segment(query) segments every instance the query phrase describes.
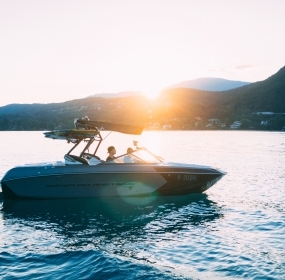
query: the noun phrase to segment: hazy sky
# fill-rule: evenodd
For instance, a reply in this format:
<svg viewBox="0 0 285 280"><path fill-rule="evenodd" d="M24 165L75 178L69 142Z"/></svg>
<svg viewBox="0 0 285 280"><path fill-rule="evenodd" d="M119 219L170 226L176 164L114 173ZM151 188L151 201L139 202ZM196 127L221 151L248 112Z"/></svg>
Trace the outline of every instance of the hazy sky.
<svg viewBox="0 0 285 280"><path fill-rule="evenodd" d="M253 82L263 80L274 74L285 65L285 0L279 0L104 0L0 0L0 106L12 103L41 103L60 102L75 99L102 92L111 93L130 90L141 91L149 95L155 95L163 88L182 81L203 77L218 77L227 79Z"/></svg>

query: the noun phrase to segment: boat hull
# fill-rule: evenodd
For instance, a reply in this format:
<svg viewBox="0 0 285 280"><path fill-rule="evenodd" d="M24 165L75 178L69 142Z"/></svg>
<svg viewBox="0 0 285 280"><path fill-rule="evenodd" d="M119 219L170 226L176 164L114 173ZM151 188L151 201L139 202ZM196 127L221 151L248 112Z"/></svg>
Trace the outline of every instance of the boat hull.
<svg viewBox="0 0 285 280"><path fill-rule="evenodd" d="M111 197L161 195L163 196L178 195L183 195L193 193L201 193L205 191L217 182L225 173L211 168L201 167L161 166L150 164L100 164L102 165L90 166L83 165L69 166L65 165L61 166L28 166L16 167L7 172L1 181L3 196L5 198L11 197L18 198L37 198L41 199L54 198L72 198L95 197Z"/></svg>

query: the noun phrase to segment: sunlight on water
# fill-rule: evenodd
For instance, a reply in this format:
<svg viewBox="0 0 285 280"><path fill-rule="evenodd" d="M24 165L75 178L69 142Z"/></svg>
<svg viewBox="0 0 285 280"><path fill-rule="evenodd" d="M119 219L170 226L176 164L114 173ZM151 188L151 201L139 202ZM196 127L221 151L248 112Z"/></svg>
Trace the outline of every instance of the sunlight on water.
<svg viewBox="0 0 285 280"><path fill-rule="evenodd" d="M20 279L43 278L48 273L52 280L64 276L70 279L91 278L112 279L186 279L283 279L285 274L285 250L283 245L285 233L285 175L284 171L285 133L269 132L205 131L198 132L186 131L171 132L167 131L160 132L146 131L138 140L150 149L170 162L181 162L215 166L227 172L226 176L204 194L198 194L176 197L128 198L115 198L26 201L3 200L0 215L0 279L13 275ZM49 160L61 160L70 147L63 141L45 139L41 132L1 132L2 158L0 165L1 176L14 165ZM129 135L114 139L110 135L106 144L102 145L102 156L106 156L107 145L115 145L122 154L135 138Z"/></svg>
<svg viewBox="0 0 285 280"><path fill-rule="evenodd" d="M148 197L122 197L121 199L127 203L132 205L139 206L149 205L151 203L156 200L156 197L154 196L150 196Z"/></svg>

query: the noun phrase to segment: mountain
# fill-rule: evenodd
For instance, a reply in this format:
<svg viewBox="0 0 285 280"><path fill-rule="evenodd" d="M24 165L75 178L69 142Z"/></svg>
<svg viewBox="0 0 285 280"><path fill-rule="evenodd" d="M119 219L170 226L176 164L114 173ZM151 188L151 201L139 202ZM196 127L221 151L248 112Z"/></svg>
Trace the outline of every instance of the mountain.
<svg viewBox="0 0 285 280"><path fill-rule="evenodd" d="M227 91L227 93L231 94L222 95L221 105L229 107L235 110L247 110L251 112L266 112L285 113L285 66L275 74L263 81L253 83L243 87Z"/></svg>
<svg viewBox="0 0 285 280"><path fill-rule="evenodd" d="M181 82L177 84L168 87L165 89L182 88L197 89L207 91L224 91L244 86L250 84L249 82L236 81L223 79L221 78L197 78L199 79L190 80ZM114 98L134 96L138 96L143 95L141 92L129 91L123 91L125 92L113 93L100 93L88 96L87 97L87 98L91 97Z"/></svg>
<svg viewBox="0 0 285 280"><path fill-rule="evenodd" d="M263 81L253 83L237 88L225 91L216 92L214 93L207 91L202 91L184 88L174 88L165 90L162 94L167 95L172 95L173 101L176 97L178 99L191 100L196 103L205 105L210 104L213 106L218 106L230 109L234 111L262 112L285 113L285 66L275 74Z"/></svg>
<svg viewBox="0 0 285 280"><path fill-rule="evenodd" d="M139 96L143 94L141 92L127 91L123 91L125 92L113 93L101 93L88 96L87 98L91 97L95 97L110 98L124 97L133 96Z"/></svg>
<svg viewBox="0 0 285 280"><path fill-rule="evenodd" d="M219 78L212 78L208 77L210 78L199 78L197 79L184 81L174 85L167 87L167 89L180 88L189 88L202 90L207 91L225 91L236 88L242 87L242 86L250 84L249 82L236 81Z"/></svg>
<svg viewBox="0 0 285 280"><path fill-rule="evenodd" d="M167 121L176 120L171 122L172 127L175 127L175 122L177 128L186 127L189 129L208 129L209 119L216 120L223 124L223 127L229 128L234 121L239 121L242 129L279 130L285 130L285 66L275 74L265 80L227 91L214 92L193 89L179 88L168 89L162 92L160 96L160 104L168 104L168 112L166 109L159 114L167 117ZM211 126L220 129L219 126ZM271 112L265 115L264 112ZM199 120L197 125L197 116Z"/></svg>

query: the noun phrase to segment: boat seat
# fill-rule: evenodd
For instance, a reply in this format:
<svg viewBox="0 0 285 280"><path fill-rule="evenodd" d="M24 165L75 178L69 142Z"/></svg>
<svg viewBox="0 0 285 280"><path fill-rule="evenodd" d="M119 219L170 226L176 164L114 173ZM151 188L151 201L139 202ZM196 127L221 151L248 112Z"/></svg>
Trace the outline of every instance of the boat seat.
<svg viewBox="0 0 285 280"><path fill-rule="evenodd" d="M93 157L99 160L101 160L100 157L99 157L96 155L91 154L87 153L83 153L82 156L88 158L86 159L91 159Z"/></svg>
<svg viewBox="0 0 285 280"><path fill-rule="evenodd" d="M76 161L85 165L89 165L89 164L88 160L85 159L74 155L68 154L67 154L63 157L67 160L70 161ZM71 164L75 164L77 163L73 163Z"/></svg>

